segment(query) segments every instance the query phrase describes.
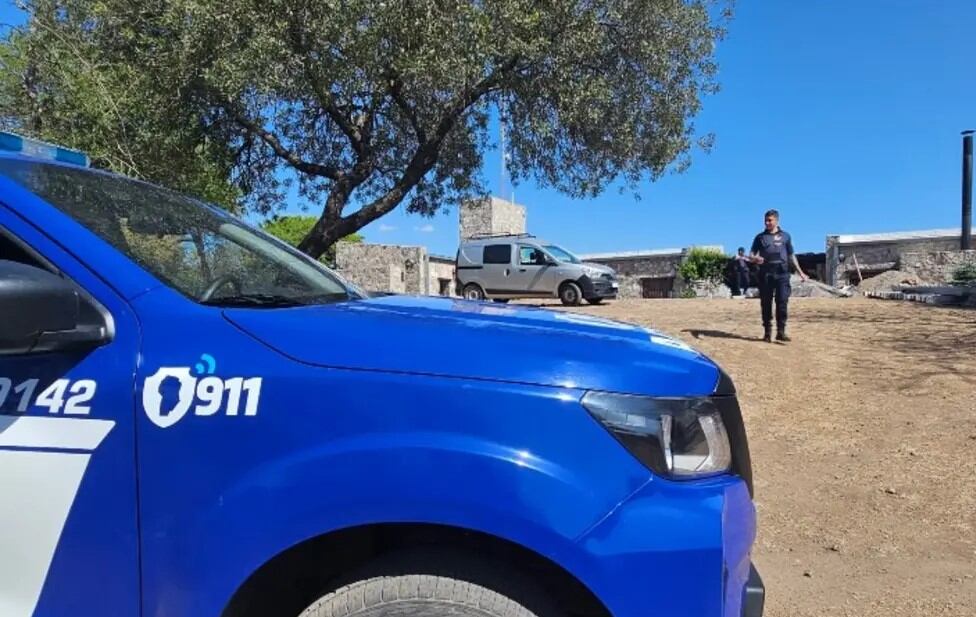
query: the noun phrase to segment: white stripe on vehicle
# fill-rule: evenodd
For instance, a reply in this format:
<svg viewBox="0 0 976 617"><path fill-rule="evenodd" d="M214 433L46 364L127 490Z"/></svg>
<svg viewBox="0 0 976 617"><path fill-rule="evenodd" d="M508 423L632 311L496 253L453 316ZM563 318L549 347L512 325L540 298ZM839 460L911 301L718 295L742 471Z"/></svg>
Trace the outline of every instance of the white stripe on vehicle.
<svg viewBox="0 0 976 617"><path fill-rule="evenodd" d="M8 447L81 450L93 450L98 446L114 425L113 421L97 419L71 419L60 417L28 416L0 416L0 448Z"/></svg>
<svg viewBox="0 0 976 617"><path fill-rule="evenodd" d="M0 614L4 617L31 617L35 610L63 529L93 451L116 424L108 420L39 417L35 416L0 417ZM59 449L79 450L75 452L57 451Z"/></svg>

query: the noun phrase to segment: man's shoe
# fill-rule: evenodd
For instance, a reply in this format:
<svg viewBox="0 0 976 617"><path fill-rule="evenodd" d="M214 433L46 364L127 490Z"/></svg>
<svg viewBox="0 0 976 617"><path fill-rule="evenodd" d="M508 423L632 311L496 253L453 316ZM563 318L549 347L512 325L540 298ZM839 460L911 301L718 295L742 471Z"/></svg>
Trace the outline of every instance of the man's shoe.
<svg viewBox="0 0 976 617"><path fill-rule="evenodd" d="M772 331L771 327L766 327L764 328L764 332L763 341L769 343L773 342L772 341Z"/></svg>
<svg viewBox="0 0 976 617"><path fill-rule="evenodd" d="M785 330L778 330L776 337L776 340L780 342L789 342L792 340L786 335Z"/></svg>

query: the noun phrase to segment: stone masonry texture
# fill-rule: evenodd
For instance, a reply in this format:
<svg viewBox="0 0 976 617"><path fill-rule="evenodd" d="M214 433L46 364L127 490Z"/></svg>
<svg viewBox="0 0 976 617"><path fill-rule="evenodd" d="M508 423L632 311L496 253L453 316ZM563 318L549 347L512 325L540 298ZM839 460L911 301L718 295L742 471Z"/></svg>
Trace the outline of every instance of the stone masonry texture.
<svg viewBox="0 0 976 617"><path fill-rule="evenodd" d="M462 241L480 234L520 234L526 232L526 211L524 206L516 204L493 197L482 199L466 201L461 205L459 215L459 234Z"/></svg>
<svg viewBox="0 0 976 617"><path fill-rule="evenodd" d="M368 291L388 292L414 294L429 294L429 260L426 248L420 247L358 243L339 242L336 246L336 270L344 277Z"/></svg>
<svg viewBox="0 0 976 617"><path fill-rule="evenodd" d="M827 237L827 283L837 285L843 285L853 280L855 283L857 279L854 257L862 270L875 273L897 267L903 255L907 253L923 253L949 251L959 248L959 237L931 238L917 238L893 241L839 244L834 236ZM844 262L839 261L839 254L846 256Z"/></svg>
<svg viewBox="0 0 976 617"><path fill-rule="evenodd" d="M900 257L898 269L916 276L921 280L933 284L945 284L951 281L956 270L965 265L976 265L976 250L956 250L948 251L910 252L903 253Z"/></svg>
<svg viewBox="0 0 976 617"><path fill-rule="evenodd" d="M614 269L618 276L619 298L642 298L643 294L641 279L648 278L659 278L678 277L677 270L682 260L682 253L676 253L639 257L586 258L586 261L606 265Z"/></svg>

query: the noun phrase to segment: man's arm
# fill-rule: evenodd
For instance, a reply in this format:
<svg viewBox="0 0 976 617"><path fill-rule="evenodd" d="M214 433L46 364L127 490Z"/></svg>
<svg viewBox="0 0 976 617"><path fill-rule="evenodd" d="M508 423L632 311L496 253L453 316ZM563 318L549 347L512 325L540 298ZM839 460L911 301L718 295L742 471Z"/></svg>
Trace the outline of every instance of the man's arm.
<svg viewBox="0 0 976 617"><path fill-rule="evenodd" d="M802 281L806 281L807 277L801 268L797 258L794 251L791 238L787 239L787 248L789 257L796 270Z"/></svg>
<svg viewBox="0 0 976 617"><path fill-rule="evenodd" d="M761 249L759 236L756 236L752 244L750 251L750 261L757 264L761 264L765 261L759 254Z"/></svg>

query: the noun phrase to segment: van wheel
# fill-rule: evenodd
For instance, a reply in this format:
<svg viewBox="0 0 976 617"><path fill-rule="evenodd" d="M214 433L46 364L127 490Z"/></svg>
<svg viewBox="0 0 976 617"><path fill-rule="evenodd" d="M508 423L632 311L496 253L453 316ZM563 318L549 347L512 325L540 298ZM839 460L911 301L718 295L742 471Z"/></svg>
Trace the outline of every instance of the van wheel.
<svg viewBox="0 0 976 617"><path fill-rule="evenodd" d="M352 578L357 579L325 595L303 611L299 617L562 617L547 597L540 590L526 582L525 577L508 574L501 568L493 568L458 555L429 551L410 551L367 567Z"/></svg>
<svg viewBox="0 0 976 617"><path fill-rule="evenodd" d="M468 300L485 300L485 293L479 285L472 283L467 285L463 289L463 297Z"/></svg>
<svg viewBox="0 0 976 617"><path fill-rule="evenodd" d="M603 300L603 298L597 297L593 298L588 298L587 301L590 305L598 305L602 304Z"/></svg>
<svg viewBox="0 0 976 617"><path fill-rule="evenodd" d="M581 304L583 297L582 291L577 283L569 281L566 282L560 287L559 294L560 299L563 305L570 306L577 306Z"/></svg>

